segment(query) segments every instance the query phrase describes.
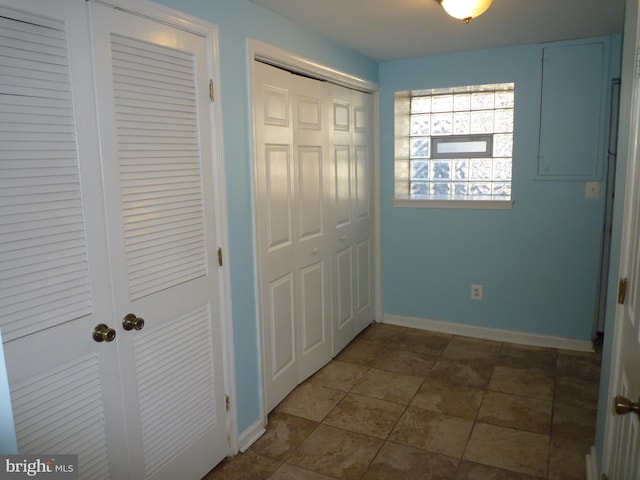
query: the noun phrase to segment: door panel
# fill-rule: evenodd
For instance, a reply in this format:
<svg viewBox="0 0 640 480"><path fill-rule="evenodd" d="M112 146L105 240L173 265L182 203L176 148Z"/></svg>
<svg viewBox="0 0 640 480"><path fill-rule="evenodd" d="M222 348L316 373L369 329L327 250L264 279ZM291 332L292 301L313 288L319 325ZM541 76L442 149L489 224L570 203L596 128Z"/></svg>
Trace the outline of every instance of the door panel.
<svg viewBox="0 0 640 480"><path fill-rule="evenodd" d="M336 317L334 327L333 352L334 356L373 321L373 254L372 241L373 237L372 200L372 155L371 100L370 95L333 85L331 91L333 105L330 137L335 173L335 222L333 234L333 244L335 251L336 279L334 283Z"/></svg>
<svg viewBox="0 0 640 480"><path fill-rule="evenodd" d="M356 244L356 255L357 303L357 313L360 314L367 309L371 307L372 277L372 268L371 261L372 255L370 238Z"/></svg>
<svg viewBox="0 0 640 480"><path fill-rule="evenodd" d="M296 340L297 334L295 306L294 239L294 190L293 139L291 93L288 73L277 69L270 69L265 65L254 61L255 135L256 211L258 238L260 311L263 330L263 355L265 391L265 405L271 411L298 383Z"/></svg>
<svg viewBox="0 0 640 480"><path fill-rule="evenodd" d="M373 133L372 123L373 119L371 95L355 91L351 91L354 115L353 145L354 151L354 177L355 191L354 206L354 243L356 247L356 261L355 268L357 300L356 323L356 335L374 321L373 294L373 254L373 197L372 193L373 177Z"/></svg>
<svg viewBox="0 0 640 480"><path fill-rule="evenodd" d="M640 473L640 422L634 414L631 418L627 417L619 417L615 419L617 432L616 439L617 446L614 459L612 480L637 478ZM629 376L627 371L623 369L621 385L617 392L623 396L630 399L634 398L629 383Z"/></svg>
<svg viewBox="0 0 640 480"><path fill-rule="evenodd" d="M291 160L290 149L288 145L271 145L265 145L264 156L264 166L266 170L265 197L267 212L267 220L266 227L268 235L268 247L270 251L293 245L291 207L292 200L291 181Z"/></svg>
<svg viewBox="0 0 640 480"><path fill-rule="evenodd" d="M91 62L85 5L83 1L63 0L54 3L25 0L2 0L0 46L0 182L2 193L0 205L0 320L20 454L78 454L80 479L127 478L125 443L119 372L112 367L118 364L117 349L111 344L98 344L91 338L94 326L101 323L112 324L109 274L104 215L101 206L101 179L96 165L97 149L95 113L91 87Z"/></svg>
<svg viewBox="0 0 640 480"><path fill-rule="evenodd" d="M327 314L323 300L327 295L325 288L325 281L324 262L319 262L301 270L301 296L303 300L301 305L302 321L302 330L301 335L302 339L301 350L301 355L303 356L311 354L313 349L321 348L327 339L324 319Z"/></svg>
<svg viewBox="0 0 640 480"><path fill-rule="evenodd" d="M630 119L621 118L621 123L629 121L629 137L623 140L628 141L627 150L627 169L625 173L626 181L619 274L621 279L626 279L626 293L619 297L616 313L612 345L611 371L607 405L599 406L607 409L602 468L602 476L612 480L635 479L640 478L640 416L634 413L616 415L612 406L617 396L623 396L640 408L640 268L640 169L638 143L640 136L640 126L638 122L640 107L640 81L630 75L627 94L632 101L630 108ZM639 13L636 5L627 13L634 16L634 20L627 23L634 27L627 33L639 47L637 34ZM635 56L624 61L635 65Z"/></svg>
<svg viewBox="0 0 640 480"><path fill-rule="evenodd" d="M221 323L219 310L213 184L213 165L210 134L207 41L201 36L98 4L90 5L94 45L98 109L109 240L114 290L114 309L118 324L118 345L126 409L132 478L156 479L182 477L201 478L227 454ZM124 330L121 318L130 313L145 320L144 330Z"/></svg>
<svg viewBox="0 0 640 480"><path fill-rule="evenodd" d="M95 352L89 352L83 356L76 356L70 361L42 371L20 381L14 381L11 389L14 417L20 454L51 452L79 455L79 478L90 479L109 479L112 474L108 452L107 430L105 426L105 406L103 400L103 383L101 377L101 368L99 355Z"/></svg>
<svg viewBox="0 0 640 480"><path fill-rule="evenodd" d="M290 374L293 378L286 382L295 385L297 381L297 372L295 368L296 356L296 334L294 304L294 287L292 274L287 274L282 279L277 279L270 284L269 302L271 309L269 320L270 332L273 332L270 351L272 360L270 373L272 382L276 382L279 376Z"/></svg>
<svg viewBox="0 0 640 480"><path fill-rule="evenodd" d="M0 156L2 163L1 184L3 201L0 205L2 217L2 277L0 281L1 309L0 324L6 342L38 331L93 314L93 310L81 186L71 82L71 69L67 44L68 36L64 17L58 21L3 8L0 20L3 34L0 38L0 55L2 59L0 74Z"/></svg>
<svg viewBox="0 0 640 480"><path fill-rule="evenodd" d="M298 383L303 381L331 360L331 329L332 319L331 275L327 274L331 257L331 246L327 235L329 223L326 207L330 202L330 167L326 160L328 142L327 121L323 119L324 83L296 75L289 74L291 87L295 93L293 97L293 150L296 154L294 161L296 183L293 188L295 192L293 207L298 212L296 216L299 234L294 247L295 290L296 294L295 310L297 319Z"/></svg>
<svg viewBox="0 0 640 480"><path fill-rule="evenodd" d="M370 150L368 146L359 145L354 147L355 160L354 164L355 170L355 217L356 221L365 221L370 219L371 200L371 181L370 183L371 175L370 171L371 159Z"/></svg>
<svg viewBox="0 0 640 480"><path fill-rule="evenodd" d="M353 274L352 245L336 253L336 261L337 269L336 284L337 308L338 312L337 321L338 332L347 324L352 321L354 317L353 290Z"/></svg>
<svg viewBox="0 0 640 480"><path fill-rule="evenodd" d="M298 174L299 196L299 230L300 228L299 240L302 241L316 237L324 234L324 230L323 219L324 215L323 196L323 168L322 147L318 146L302 146L298 148Z"/></svg>
<svg viewBox="0 0 640 480"><path fill-rule="evenodd" d="M347 227L351 222L351 151L349 144L342 145L333 145L335 168L335 196L336 200L335 207L336 228Z"/></svg>
<svg viewBox="0 0 640 480"><path fill-rule="evenodd" d="M254 81L256 149L255 167L259 270L260 312L263 329L265 400L267 410L271 410L302 381L329 361L331 357L331 301L330 246L327 239L328 224L327 205L330 170L326 161L327 147L322 84L258 62L254 62Z"/></svg>
<svg viewBox="0 0 640 480"><path fill-rule="evenodd" d="M153 331L143 332L134 341L136 364L136 378L139 396L139 404L146 472L154 472L163 466L166 460L174 455L181 449L196 442L220 421L216 416L215 404L211 401L218 393L211 372L215 370L215 357L210 340L212 320L211 308L207 305L174 320L171 324L163 326Z"/></svg>

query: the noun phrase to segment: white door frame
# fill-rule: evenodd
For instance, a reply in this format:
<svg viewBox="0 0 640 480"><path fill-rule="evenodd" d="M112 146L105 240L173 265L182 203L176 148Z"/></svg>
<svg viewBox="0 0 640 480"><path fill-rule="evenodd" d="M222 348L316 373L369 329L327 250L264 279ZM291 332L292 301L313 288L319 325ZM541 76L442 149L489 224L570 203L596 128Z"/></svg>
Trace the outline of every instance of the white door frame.
<svg viewBox="0 0 640 480"><path fill-rule="evenodd" d="M277 67L304 74L316 79L323 80L353 89L372 94L374 106L373 116L374 130L373 138L374 148L373 156L374 160L373 170L374 238L374 274L375 318L379 320L382 316L381 248L380 211L380 169L379 136L380 113L379 102L379 87L377 83L361 78L255 39L248 38L248 62L250 102L254 105L253 88L255 81L253 65L255 60L259 60ZM263 433L267 418L266 404L263 400L262 407L262 418L246 432L242 434L241 445L244 450ZM255 124L255 110L251 107L252 135L251 141L254 184L253 197L254 211L254 225L256 237L258 232L255 226L257 208L255 192L257 178L255 161L257 157L254 126ZM257 312L256 323L261 340L260 345L261 352L260 356L261 372L264 372L264 352L262 347L264 343L264 333L260 319L260 300L258 278L257 274L255 286ZM261 383L262 399L266 398L264 379L261 375ZM256 245L256 269L261 268L257 257L257 243Z"/></svg>
<svg viewBox="0 0 640 480"><path fill-rule="evenodd" d="M224 393L229 399L230 407L225 418L228 435L228 455L237 454L238 446L235 369L234 358L230 268L229 252L225 162L224 157L221 94L219 79L221 78L218 32L217 26L195 17L146 0L89 0L94 2L118 8L123 11L171 26L205 38L209 57L208 68L209 78L214 79L213 85L214 101L210 103L209 114L212 127L211 138L212 159L213 163L212 170L217 175L212 179L214 186L214 207L216 222L217 245L223 253L223 266L217 270L218 278L220 306L218 305L223 335L223 351Z"/></svg>

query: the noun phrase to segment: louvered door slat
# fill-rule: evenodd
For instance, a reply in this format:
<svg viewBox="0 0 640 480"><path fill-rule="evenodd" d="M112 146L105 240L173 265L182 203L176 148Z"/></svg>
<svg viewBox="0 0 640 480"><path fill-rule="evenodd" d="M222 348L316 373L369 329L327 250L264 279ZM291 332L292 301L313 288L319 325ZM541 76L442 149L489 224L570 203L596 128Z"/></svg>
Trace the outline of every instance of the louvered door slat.
<svg viewBox="0 0 640 480"><path fill-rule="evenodd" d="M131 91L144 91L141 87L143 85L156 91L160 91L164 90L177 93L178 98L182 98L184 94L184 90L189 88L192 83L191 79L187 76L178 76L169 74L160 66L149 65L146 60L122 55L113 59L113 64L114 71L120 72L119 80L119 84L123 89ZM138 61L136 68L131 65Z"/></svg>
<svg viewBox="0 0 640 480"><path fill-rule="evenodd" d="M151 116L167 116L179 118L193 118L193 109L191 105L184 106L179 102L168 103L160 99L154 99L150 96L139 95L139 96L132 95L124 96L115 99L118 104L117 118L121 118L121 113L128 109L145 109L138 114L141 118L146 115Z"/></svg>
<svg viewBox="0 0 640 480"><path fill-rule="evenodd" d="M14 57L2 56L2 65L11 69L20 69L31 72L38 75L45 74L58 74L63 75L67 69L67 65L58 65L51 63L44 64L41 62L35 62L29 59L21 57L18 58Z"/></svg>
<svg viewBox="0 0 640 480"><path fill-rule="evenodd" d="M106 435L103 414L102 394L99 379L98 359L94 354L56 368L12 386L12 397L16 427L20 452L24 454L41 454L45 452L54 452L60 454L78 454L83 460L80 464L79 478L104 479L111 478L106 455ZM91 477L87 475L84 458L92 459Z"/></svg>
<svg viewBox="0 0 640 480"><path fill-rule="evenodd" d="M143 63L147 65L153 65L161 67L165 70L165 75L176 75L180 78L192 78L191 74L186 72L192 71L192 62L190 57L177 50L160 46L121 36L112 35L112 51L115 58L122 57L126 57L132 60L134 64L133 67L137 64Z"/></svg>
<svg viewBox="0 0 640 480"><path fill-rule="evenodd" d="M120 161L120 180L130 297L137 299L206 274L206 253L204 241L203 205L195 86L193 82L193 61L189 54L128 38L111 35L112 63L118 150ZM187 223L191 235L184 236L184 218L192 219Z"/></svg>
<svg viewBox="0 0 640 480"><path fill-rule="evenodd" d="M65 26L65 24L14 11L0 18L0 62L2 66L0 82L0 224L3 230L0 239L0 325L6 341L92 313L86 244L79 175Z"/></svg>
<svg viewBox="0 0 640 480"><path fill-rule="evenodd" d="M213 378L213 353L210 342L210 309L206 306L184 316L154 332L138 337L135 344L136 367L145 456L145 467L148 475L156 470L171 456L194 441L216 422L214 397L215 393Z"/></svg>
<svg viewBox="0 0 640 480"><path fill-rule="evenodd" d="M122 125L126 126L126 121L133 121L146 123L148 122L152 123L169 124L174 121L180 124L187 124L197 128L193 118L190 114L188 108L183 112L179 111L177 108L173 110L171 118L166 118L163 116L158 116L155 111L151 109L152 105L147 111L142 112L133 105L129 106L125 105L121 105L116 116L117 121Z"/></svg>

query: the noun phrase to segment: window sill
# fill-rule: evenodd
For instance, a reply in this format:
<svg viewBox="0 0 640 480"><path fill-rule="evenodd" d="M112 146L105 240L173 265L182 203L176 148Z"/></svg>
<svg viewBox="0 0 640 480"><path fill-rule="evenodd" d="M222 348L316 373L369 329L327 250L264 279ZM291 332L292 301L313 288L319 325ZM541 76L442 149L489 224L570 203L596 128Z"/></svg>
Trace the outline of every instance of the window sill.
<svg viewBox="0 0 640 480"><path fill-rule="evenodd" d="M467 209L492 209L507 210L513 207L513 200L496 200L489 197L480 199L460 199L438 198L434 197L430 198L424 198L393 198L392 203L393 207L408 208L444 208Z"/></svg>

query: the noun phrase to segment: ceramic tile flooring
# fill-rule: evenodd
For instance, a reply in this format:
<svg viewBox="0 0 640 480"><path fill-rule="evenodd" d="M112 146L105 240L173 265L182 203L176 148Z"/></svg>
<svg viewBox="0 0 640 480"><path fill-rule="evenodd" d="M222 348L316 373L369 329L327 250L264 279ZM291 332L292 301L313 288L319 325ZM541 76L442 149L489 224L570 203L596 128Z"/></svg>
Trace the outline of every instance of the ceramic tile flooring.
<svg viewBox="0 0 640 480"><path fill-rule="evenodd" d="M270 415L266 433L244 453L223 462L207 475L206 480L294 480L360 479L517 480L585 480L585 455L593 444L600 368L600 354L541 348L434 333L382 324L372 324L330 363L294 390Z"/></svg>

